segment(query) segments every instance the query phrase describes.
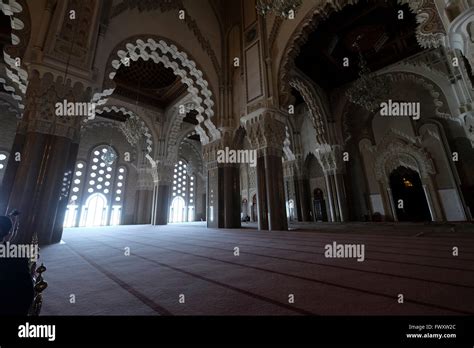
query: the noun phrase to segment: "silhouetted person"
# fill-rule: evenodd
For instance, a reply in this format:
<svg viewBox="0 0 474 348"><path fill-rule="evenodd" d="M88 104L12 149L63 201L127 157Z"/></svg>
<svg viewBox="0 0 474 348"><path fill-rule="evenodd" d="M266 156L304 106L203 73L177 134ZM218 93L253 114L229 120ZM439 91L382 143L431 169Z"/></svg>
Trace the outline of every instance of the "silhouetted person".
<svg viewBox="0 0 474 348"><path fill-rule="evenodd" d="M10 258L6 257L0 253L0 316L26 316L33 301L34 293L33 282L29 266L29 260L25 258ZM0 243L5 246L11 235L12 223L10 218L5 216L0 216Z"/></svg>

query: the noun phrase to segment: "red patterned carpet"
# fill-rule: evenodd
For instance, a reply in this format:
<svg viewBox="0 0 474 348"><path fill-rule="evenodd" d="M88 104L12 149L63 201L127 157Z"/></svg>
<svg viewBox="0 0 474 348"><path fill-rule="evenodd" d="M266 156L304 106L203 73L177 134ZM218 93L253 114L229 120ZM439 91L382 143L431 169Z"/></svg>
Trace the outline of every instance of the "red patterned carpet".
<svg viewBox="0 0 474 348"><path fill-rule="evenodd" d="M331 315L399 315L474 314L474 225L358 224L336 224L298 225L296 230L281 232L258 231L254 229L224 230L208 229L201 223L164 226L129 226L67 229L63 237L64 243L42 248L42 259L48 269L44 276L50 285L45 292L43 315ZM365 244L365 260L359 263L356 259L328 258L324 257L325 245L334 243ZM453 246L459 247L459 257L452 256ZM398 304L398 294L404 294L404 304ZM234 247L239 247L240 255L234 256ZM294 303L290 303L289 295L294 295Z"/></svg>

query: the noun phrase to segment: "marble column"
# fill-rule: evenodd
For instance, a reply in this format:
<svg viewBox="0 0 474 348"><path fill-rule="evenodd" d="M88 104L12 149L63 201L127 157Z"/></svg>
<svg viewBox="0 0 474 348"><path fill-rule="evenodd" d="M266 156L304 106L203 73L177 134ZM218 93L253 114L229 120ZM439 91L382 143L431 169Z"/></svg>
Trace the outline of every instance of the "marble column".
<svg viewBox="0 0 474 348"><path fill-rule="evenodd" d="M7 211L8 199L9 199L17 171L20 163L17 159L17 154L19 154L21 159L21 152L23 148L25 141L26 135L21 133L17 133L15 137L14 142L11 149L5 172L0 190L0 215L6 215L10 212Z"/></svg>
<svg viewBox="0 0 474 348"><path fill-rule="evenodd" d="M258 225L258 230L268 230L269 226L268 217L267 192L266 179L265 162L265 158L262 153L259 152L257 160L256 182L257 186L257 203Z"/></svg>
<svg viewBox="0 0 474 348"><path fill-rule="evenodd" d="M267 196L268 218L268 230L288 230L288 223L285 206L285 196L283 180L283 171L281 150L273 149L268 149L265 158L266 190Z"/></svg>
<svg viewBox="0 0 474 348"><path fill-rule="evenodd" d="M153 191L148 189L138 189L136 192L135 210L134 217L134 224L150 224L151 220L152 213Z"/></svg>
<svg viewBox="0 0 474 348"><path fill-rule="evenodd" d="M64 220L69 198L72 178L74 173L75 165L79 148L79 143L72 143L69 150L69 154L66 166L65 175L66 173L70 174L67 177L69 181L67 186L68 190L65 192L61 192L56 216L52 234L51 243L59 243L62 237Z"/></svg>
<svg viewBox="0 0 474 348"><path fill-rule="evenodd" d="M334 209L334 203L333 205L334 199L332 189L329 176L331 176L327 173L324 174L326 186L328 197L328 201L330 216L330 220L331 222L335 222L336 221L336 217Z"/></svg>
<svg viewBox="0 0 474 348"><path fill-rule="evenodd" d="M172 179L174 166L169 163L163 163L157 168L153 191L150 192L151 198L150 208L151 212L151 225L166 225L168 222L170 205L171 203Z"/></svg>
<svg viewBox="0 0 474 348"><path fill-rule="evenodd" d="M11 189L8 199L6 211L16 209L21 212L19 232L16 237L15 242L22 243L31 243L33 236L37 236L40 244L49 244L60 239L60 230L58 230L64 203L60 200L64 176L75 156L75 147L79 141L81 123L87 115L73 114L56 114L55 103L62 102L82 103L91 99L91 91L79 82L73 84L69 79L65 84L60 75L55 76L49 72L41 75L35 71L30 76L29 84L25 100L25 110L22 119L19 124L17 132L24 135L24 140L16 142L15 146L23 142L20 152L21 158L13 180L9 179L11 183ZM16 139L22 139L21 135Z"/></svg>
<svg viewBox="0 0 474 348"><path fill-rule="evenodd" d="M299 221L303 221L307 222L312 220L310 213L312 211L311 204L311 195L309 181L307 178L298 178L295 182L295 188L297 200L300 208L301 214L298 215Z"/></svg>
<svg viewBox="0 0 474 348"><path fill-rule="evenodd" d="M396 222L398 221L397 211L391 188L389 187L388 186L386 190L387 194L387 199L389 203L391 210L393 220Z"/></svg>
<svg viewBox="0 0 474 348"><path fill-rule="evenodd" d="M222 169L223 174L224 188L224 228L241 228L241 222L240 215L241 211L240 194L240 173L238 165L225 165Z"/></svg>
<svg viewBox="0 0 474 348"><path fill-rule="evenodd" d="M171 201L170 202L171 194L171 183L157 183L154 189L151 193L152 206L151 221L152 225L167 225L168 222L169 212ZM150 220L147 220L147 224Z"/></svg>

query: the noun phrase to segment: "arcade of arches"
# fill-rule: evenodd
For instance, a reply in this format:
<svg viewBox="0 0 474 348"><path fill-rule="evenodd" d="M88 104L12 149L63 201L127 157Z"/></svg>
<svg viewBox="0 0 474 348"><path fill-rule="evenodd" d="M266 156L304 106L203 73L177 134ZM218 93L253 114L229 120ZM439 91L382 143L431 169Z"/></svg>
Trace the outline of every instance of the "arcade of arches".
<svg viewBox="0 0 474 348"><path fill-rule="evenodd" d="M64 227L144 224L163 225L173 222L206 221L208 228L240 228L243 222L255 222L260 230L288 230L288 224L299 222L404 221L471 221L474 208L474 87L474 8L471 0L422 2L394 1L303 1L294 18L257 15L254 0L182 0L151 3L146 1L13 0L2 5L1 38L5 57L1 74L0 203L2 214L17 208L23 215L21 237L28 241L35 232L43 244L60 242ZM381 112L350 101L349 92L357 84L362 60L368 69L390 86L390 100L420 104L419 117L385 117ZM257 164L218 162L217 151L227 149L257 151ZM93 104L94 117L57 116L57 103Z"/></svg>

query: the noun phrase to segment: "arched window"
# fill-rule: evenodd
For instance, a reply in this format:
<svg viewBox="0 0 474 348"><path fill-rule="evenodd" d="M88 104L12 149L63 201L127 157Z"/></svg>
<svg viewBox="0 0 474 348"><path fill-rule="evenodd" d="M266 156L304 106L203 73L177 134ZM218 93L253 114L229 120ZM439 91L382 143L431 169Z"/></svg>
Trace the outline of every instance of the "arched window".
<svg viewBox="0 0 474 348"><path fill-rule="evenodd" d="M96 193L89 196L83 208L84 222L84 226L101 226L106 225L107 219L108 208L107 199L102 193Z"/></svg>
<svg viewBox="0 0 474 348"><path fill-rule="evenodd" d="M169 222L181 222L194 221L195 215L195 179L193 175L189 175L188 166L182 159L175 164L173 176L172 203L170 207L170 211ZM182 217L181 214L178 220L176 210L174 204L179 204L183 204L182 210ZM174 200L177 198L181 198L181 200Z"/></svg>
<svg viewBox="0 0 474 348"><path fill-rule="evenodd" d="M0 185L2 182L3 178L6 168L8 160L8 153L3 151L0 151Z"/></svg>
<svg viewBox="0 0 474 348"><path fill-rule="evenodd" d="M185 202L183 198L179 196L178 196L173 199L171 206L170 213L170 222L181 222L185 221Z"/></svg>
<svg viewBox="0 0 474 348"><path fill-rule="evenodd" d="M78 161L73 174L69 199L69 204L67 208L64 224L65 227L82 226L117 225L121 223L122 210L125 194L127 175L127 168L116 163L118 156L115 150L109 145L101 145L94 148L91 152L88 162ZM101 212L91 213L90 208L98 207ZM90 198L94 198L91 204ZM101 215L105 210L105 216ZM99 202L97 197L101 197Z"/></svg>

